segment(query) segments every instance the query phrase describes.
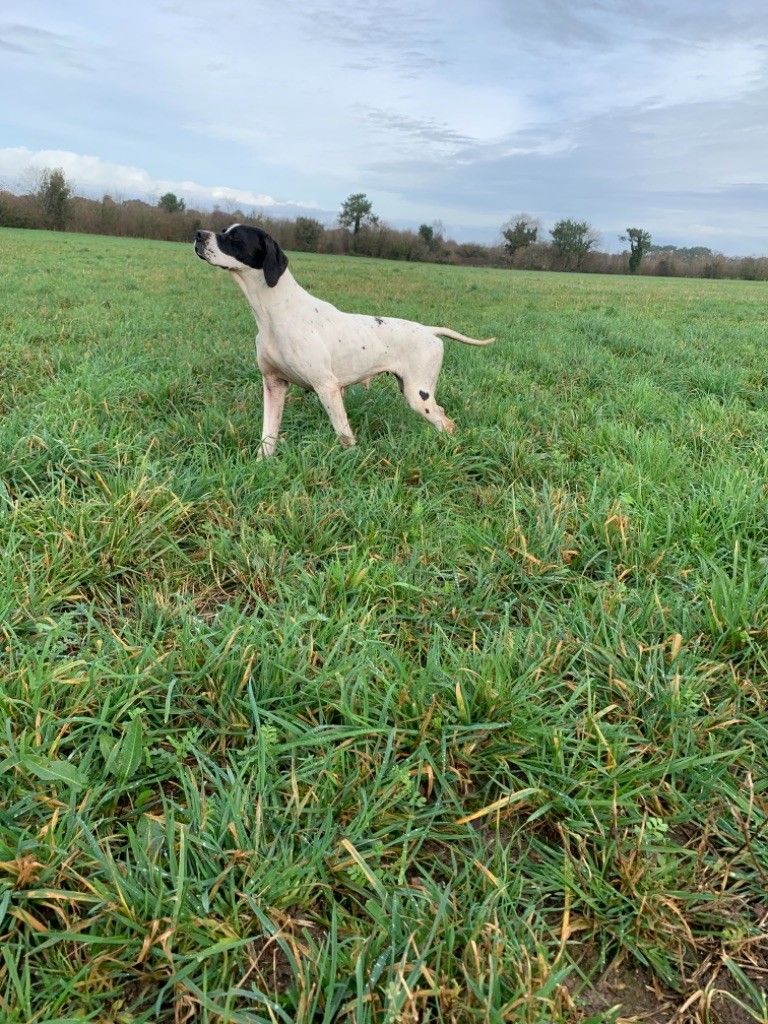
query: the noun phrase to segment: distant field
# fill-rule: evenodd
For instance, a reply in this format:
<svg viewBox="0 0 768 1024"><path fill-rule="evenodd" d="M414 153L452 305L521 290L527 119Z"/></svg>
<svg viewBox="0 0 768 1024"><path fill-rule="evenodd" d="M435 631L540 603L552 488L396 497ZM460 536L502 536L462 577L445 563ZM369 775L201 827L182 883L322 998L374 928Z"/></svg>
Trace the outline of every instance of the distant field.
<svg viewBox="0 0 768 1024"><path fill-rule="evenodd" d="M0 229L0 898L0 1018L1 1022L312 1022L607 1022L648 1013L647 1021L716 1022L768 1021L768 292L765 284L484 271L295 254L290 265L301 284L346 309L410 317L499 341L483 351L447 341L439 397L459 432L441 436L409 410L389 378L346 393L359 447L342 451L315 396L292 392L276 458L256 463L262 403L250 312L229 277L194 258L192 246Z"/></svg>

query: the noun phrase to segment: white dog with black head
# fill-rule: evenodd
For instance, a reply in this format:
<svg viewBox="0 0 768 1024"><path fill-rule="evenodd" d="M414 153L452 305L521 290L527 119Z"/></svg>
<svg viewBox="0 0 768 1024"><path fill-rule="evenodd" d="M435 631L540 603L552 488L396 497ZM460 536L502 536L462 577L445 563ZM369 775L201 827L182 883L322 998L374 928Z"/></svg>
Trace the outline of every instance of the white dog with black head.
<svg viewBox="0 0 768 1024"><path fill-rule="evenodd" d="M258 325L257 362L263 376L264 410L260 457L271 455L275 450L288 386L292 383L316 392L329 417L340 443L348 448L356 443L343 403L344 388L355 383L367 383L379 373L394 374L409 406L441 431L453 432L455 425L436 402L435 389L443 358L441 335L472 345L489 345L494 339L476 340L444 327L432 327L401 319L345 313L301 288L290 273L287 258L271 235L258 228L235 224L224 232L196 231L194 249L199 257L230 272L247 299Z"/></svg>

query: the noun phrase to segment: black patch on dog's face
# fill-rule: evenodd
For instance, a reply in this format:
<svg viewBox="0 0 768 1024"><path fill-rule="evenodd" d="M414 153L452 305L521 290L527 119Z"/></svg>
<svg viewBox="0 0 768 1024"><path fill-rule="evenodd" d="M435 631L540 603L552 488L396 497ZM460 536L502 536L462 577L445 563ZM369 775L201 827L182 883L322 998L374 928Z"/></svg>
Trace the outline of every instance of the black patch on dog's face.
<svg viewBox="0 0 768 1024"><path fill-rule="evenodd" d="M220 250L246 266L256 269L263 269L268 287L274 287L287 267L288 260L276 241L266 232L261 229L244 225L235 225L223 234L216 234L216 241Z"/></svg>
<svg viewBox="0 0 768 1024"><path fill-rule="evenodd" d="M422 399L423 400L427 400L429 397L429 393L425 391L421 390L420 389L419 394Z"/></svg>

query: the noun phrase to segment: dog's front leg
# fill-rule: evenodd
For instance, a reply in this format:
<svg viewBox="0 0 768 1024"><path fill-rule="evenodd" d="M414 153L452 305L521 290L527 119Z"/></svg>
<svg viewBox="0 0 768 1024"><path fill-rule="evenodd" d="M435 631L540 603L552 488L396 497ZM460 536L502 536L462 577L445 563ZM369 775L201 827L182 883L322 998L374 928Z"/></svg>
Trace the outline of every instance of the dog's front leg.
<svg viewBox="0 0 768 1024"><path fill-rule="evenodd" d="M258 459L271 456L274 452L280 428L288 386L287 382L277 377L270 375L263 375L263 425L261 442Z"/></svg>
<svg viewBox="0 0 768 1024"><path fill-rule="evenodd" d="M355 446L355 438L348 420L343 401L343 389L338 383L334 383L316 387L316 392L328 415L340 443L345 447Z"/></svg>

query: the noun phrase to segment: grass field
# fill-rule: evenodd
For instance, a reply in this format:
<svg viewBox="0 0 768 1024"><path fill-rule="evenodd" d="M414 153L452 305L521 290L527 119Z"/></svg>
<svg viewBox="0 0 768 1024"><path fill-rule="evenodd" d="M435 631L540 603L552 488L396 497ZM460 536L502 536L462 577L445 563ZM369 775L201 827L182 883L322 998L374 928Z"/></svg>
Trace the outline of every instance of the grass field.
<svg viewBox="0 0 768 1024"><path fill-rule="evenodd" d="M0 232L0 935L1 1024L172 1022L606 1022L623 1019L729 1022L768 1021L768 293L764 284L500 272L301 255L290 260L300 284L347 309L409 317L499 339L489 350L448 342L439 398L460 429L440 436L408 409L389 378L346 393L359 447L342 451L315 396L291 393L276 458L257 463L261 400L250 312L228 276L197 261L190 246L5 230Z"/></svg>

